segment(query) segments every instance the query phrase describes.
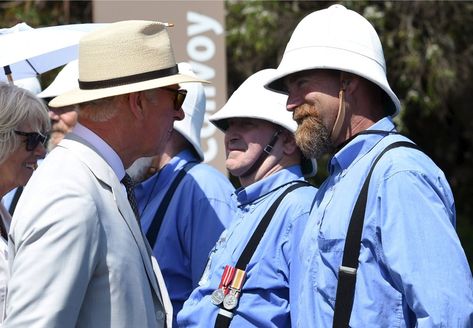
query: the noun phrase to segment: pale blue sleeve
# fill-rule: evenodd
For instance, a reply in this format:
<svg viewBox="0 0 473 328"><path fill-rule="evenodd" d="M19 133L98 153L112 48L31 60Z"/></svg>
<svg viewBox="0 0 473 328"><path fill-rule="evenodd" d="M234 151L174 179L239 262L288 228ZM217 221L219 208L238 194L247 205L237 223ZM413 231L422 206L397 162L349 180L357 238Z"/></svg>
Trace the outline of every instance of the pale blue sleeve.
<svg viewBox="0 0 473 328"><path fill-rule="evenodd" d="M213 198L209 198L194 203L193 214L194 218L192 221L192 232L191 245L192 253L191 260L192 276L192 283L194 288L197 286L205 267L210 251L215 244L221 234L235 216L235 212L233 207L230 203L220 199Z"/></svg>
<svg viewBox="0 0 473 328"><path fill-rule="evenodd" d="M417 327L473 327L473 285L471 272L466 257L455 230L455 212L453 196L446 180L443 176L431 177L423 173L414 171L400 171L384 179L379 185L377 197L377 207L382 245L381 253L393 284L404 296L404 301L414 316Z"/></svg>

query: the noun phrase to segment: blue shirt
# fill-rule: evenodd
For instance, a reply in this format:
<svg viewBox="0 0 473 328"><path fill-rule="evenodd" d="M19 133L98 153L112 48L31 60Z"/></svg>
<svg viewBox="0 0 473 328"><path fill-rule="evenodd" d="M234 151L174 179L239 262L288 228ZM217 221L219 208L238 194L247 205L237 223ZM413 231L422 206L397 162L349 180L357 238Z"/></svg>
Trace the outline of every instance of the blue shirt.
<svg viewBox="0 0 473 328"><path fill-rule="evenodd" d="M384 154L376 166L370 182L359 260L353 309L350 321L350 327L473 327L473 286L471 273L463 250L455 231L455 210L452 192L442 171L424 154L418 150L402 147L393 149ZM373 161L384 148L393 142L408 139L399 135L366 134L358 136L351 141L331 159L329 167L330 175L320 188L304 234L301 241L297 259L299 269L298 276L291 281L291 292L297 295L298 302L292 302L294 327L331 327L336 293L338 270L341 264L349 220L356 200ZM390 118L384 118L371 127L372 130L390 131L395 129Z"/></svg>
<svg viewBox="0 0 473 328"><path fill-rule="evenodd" d="M246 277L239 303L230 327L286 327L290 326L289 305L289 272L293 249L298 242L310 210L316 189L310 186L299 188L289 193L280 204L246 269ZM293 166L276 173L245 188L238 189L234 195L239 209L237 218L228 229L224 231L213 249L198 288L194 290L178 316L178 326L183 327L213 327L219 308L211 302L210 294L218 288L226 264L235 266L248 241L262 218L279 195L295 180L304 180L299 166Z"/></svg>
<svg viewBox="0 0 473 328"><path fill-rule="evenodd" d="M179 184L171 200L167 211L162 223L153 252L158 262L172 302L174 317L180 310L184 302L196 286L205 267L209 252L222 232L235 216L235 204L231 197L234 188L227 177L207 164L199 163L190 169ZM185 164L191 161L198 162L197 158L189 151L183 151L172 158L170 162L154 175L135 188L135 193L137 197L143 231L147 232L159 206L165 194L174 180Z"/></svg>

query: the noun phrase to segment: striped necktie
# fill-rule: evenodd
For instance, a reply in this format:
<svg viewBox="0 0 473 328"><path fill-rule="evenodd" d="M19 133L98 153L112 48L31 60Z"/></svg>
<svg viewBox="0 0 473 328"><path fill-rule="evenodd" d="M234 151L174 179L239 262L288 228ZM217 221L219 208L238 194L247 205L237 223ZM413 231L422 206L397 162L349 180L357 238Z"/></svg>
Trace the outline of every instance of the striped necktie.
<svg viewBox="0 0 473 328"><path fill-rule="evenodd" d="M138 222L140 218L138 208L137 201L134 192L133 193L134 187L134 183L130 176L126 173L125 175L121 181L121 183L125 186L127 194L127 197L135 215L135 216Z"/></svg>

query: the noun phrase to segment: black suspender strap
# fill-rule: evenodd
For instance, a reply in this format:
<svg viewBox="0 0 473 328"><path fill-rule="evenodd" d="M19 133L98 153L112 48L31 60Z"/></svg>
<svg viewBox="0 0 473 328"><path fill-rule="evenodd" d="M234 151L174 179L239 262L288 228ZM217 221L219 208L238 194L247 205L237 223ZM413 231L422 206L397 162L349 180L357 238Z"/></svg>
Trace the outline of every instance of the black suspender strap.
<svg viewBox="0 0 473 328"><path fill-rule="evenodd" d="M256 249L262 238L275 212L285 196L289 193L298 188L305 186L310 186L310 184L304 181L297 181L296 183L288 187L276 200L271 206L262 219L255 230L242 253L239 258L235 266L237 269L246 270L246 266L247 266Z"/></svg>
<svg viewBox="0 0 473 328"><path fill-rule="evenodd" d="M333 328L348 328L353 305L356 281L356 277L361 244L361 240L367 201L368 191L371 176L377 163L386 152L394 148L401 147L406 147L419 149L416 145L410 142L402 141L391 143L377 157L373 163L363 185L353 210L348 229L345 243L342 264L339 269L337 290L336 297L333 324Z"/></svg>
<svg viewBox="0 0 473 328"><path fill-rule="evenodd" d="M256 228L242 253L239 258L235 267L237 269L245 270L264 234L271 221L271 220L279 205L287 194L296 189L305 186L311 186L310 184L304 181L298 181L287 188L274 202L265 214ZM222 304L220 304L220 308L215 323L215 328L228 328L233 317L234 308L230 310L224 308Z"/></svg>
<svg viewBox="0 0 473 328"><path fill-rule="evenodd" d="M179 172L166 193L156 212L154 217L148 230L146 236L151 247L152 250L155 245L160 228L169 205L172 198L179 184L189 170L197 164L197 162L188 162Z"/></svg>

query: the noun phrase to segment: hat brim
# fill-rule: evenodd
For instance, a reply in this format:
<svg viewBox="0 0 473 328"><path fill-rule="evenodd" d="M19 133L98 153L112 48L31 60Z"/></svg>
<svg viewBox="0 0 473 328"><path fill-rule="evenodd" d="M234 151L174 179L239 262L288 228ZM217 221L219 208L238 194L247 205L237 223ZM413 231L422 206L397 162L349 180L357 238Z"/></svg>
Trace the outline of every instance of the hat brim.
<svg viewBox="0 0 473 328"><path fill-rule="evenodd" d="M198 141L199 140L197 135L195 135L192 138L190 132L185 129L177 124L178 123L183 122L181 121L175 121L174 124L174 129L182 135L193 147L200 159L200 161L204 161L204 154L201 145ZM187 113L186 116L188 115Z"/></svg>
<svg viewBox="0 0 473 328"><path fill-rule="evenodd" d="M88 90L82 89L75 89L53 98L48 105L51 107L62 107L81 103L108 97L153 89L188 82L192 82L211 83L208 81L204 80L187 75L180 74L173 75L156 79L107 88L95 89Z"/></svg>

